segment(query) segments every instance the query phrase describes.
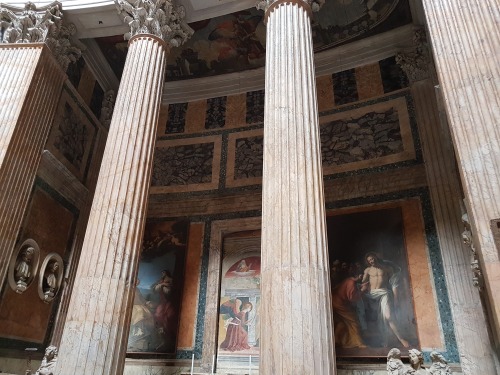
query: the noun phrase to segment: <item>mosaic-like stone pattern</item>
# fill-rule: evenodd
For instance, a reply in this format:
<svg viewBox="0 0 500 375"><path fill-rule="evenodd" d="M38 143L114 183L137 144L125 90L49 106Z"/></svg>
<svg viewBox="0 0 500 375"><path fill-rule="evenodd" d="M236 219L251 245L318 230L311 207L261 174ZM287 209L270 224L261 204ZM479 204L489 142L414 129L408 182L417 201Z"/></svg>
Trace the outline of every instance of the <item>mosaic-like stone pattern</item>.
<svg viewBox="0 0 500 375"><path fill-rule="evenodd" d="M370 112L358 118L337 120L328 123L320 128L322 148L322 161L324 166L344 164L359 161L371 159L398 153L403 151L403 144L401 135L397 110L392 108L383 112Z"/></svg>
<svg viewBox="0 0 500 375"><path fill-rule="evenodd" d="M333 79L334 99L335 105L340 105L349 103L357 101L359 99L357 90L355 70L353 69L347 70L332 74Z"/></svg>
<svg viewBox="0 0 500 375"><path fill-rule="evenodd" d="M226 109L227 96L219 97L207 99L207 106L205 122L205 129L216 129L224 127L225 123Z"/></svg>
<svg viewBox="0 0 500 375"><path fill-rule="evenodd" d="M168 115L165 133L183 133L185 128L186 117L186 113L188 105L188 103L177 103L175 104L170 104L168 108Z"/></svg>
<svg viewBox="0 0 500 375"><path fill-rule="evenodd" d="M262 123L264 120L264 104L265 94L264 90L258 90L260 91L247 92L246 101L246 109L247 107L246 116L246 123L249 124Z"/></svg>
<svg viewBox="0 0 500 375"><path fill-rule="evenodd" d="M236 140L235 161L235 165L234 178L237 179L253 177L262 177L263 159L263 136L255 136L257 137L241 138Z"/></svg>
<svg viewBox="0 0 500 375"><path fill-rule="evenodd" d="M396 62L394 56L393 56L380 61L379 62L380 70L381 74L384 93L388 93L397 90L408 87L409 82L407 77L400 67Z"/></svg>
<svg viewBox="0 0 500 375"><path fill-rule="evenodd" d="M75 113L70 105L66 103L64 109L63 117L57 128L57 134L55 138L54 145L65 158L79 170L81 168L87 144L90 138L87 128L81 121Z"/></svg>
<svg viewBox="0 0 500 375"><path fill-rule="evenodd" d="M214 152L214 143L201 143L199 144L185 145L162 148L157 148L155 153L153 171L152 186L170 186L205 183L210 182L212 178L212 167Z"/></svg>

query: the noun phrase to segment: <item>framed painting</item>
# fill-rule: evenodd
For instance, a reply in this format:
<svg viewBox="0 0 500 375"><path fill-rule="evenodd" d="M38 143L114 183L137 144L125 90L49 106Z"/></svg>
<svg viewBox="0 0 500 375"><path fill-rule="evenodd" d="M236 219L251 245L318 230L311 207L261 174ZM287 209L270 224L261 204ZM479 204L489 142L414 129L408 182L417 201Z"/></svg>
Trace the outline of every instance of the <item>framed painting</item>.
<svg viewBox="0 0 500 375"><path fill-rule="evenodd" d="M185 267L189 222L162 221L160 222L147 222L145 230L143 244L139 267L127 349L127 354L133 356L137 354L162 355L174 354L176 350Z"/></svg>
<svg viewBox="0 0 500 375"><path fill-rule="evenodd" d="M248 364L249 358L256 360L259 356L260 327L259 322L260 288L260 265L261 261L260 250L260 230L257 237L231 237L224 240L224 253L222 261L221 288L219 311L218 356L218 367L223 368L228 365Z"/></svg>
<svg viewBox="0 0 500 375"><path fill-rule="evenodd" d="M338 356L350 357L385 356L391 347L399 347L402 351L409 347L420 347L416 322L409 269L402 207L397 205L367 208L357 211L340 212L327 218L328 237L330 258L331 286L336 351Z"/></svg>

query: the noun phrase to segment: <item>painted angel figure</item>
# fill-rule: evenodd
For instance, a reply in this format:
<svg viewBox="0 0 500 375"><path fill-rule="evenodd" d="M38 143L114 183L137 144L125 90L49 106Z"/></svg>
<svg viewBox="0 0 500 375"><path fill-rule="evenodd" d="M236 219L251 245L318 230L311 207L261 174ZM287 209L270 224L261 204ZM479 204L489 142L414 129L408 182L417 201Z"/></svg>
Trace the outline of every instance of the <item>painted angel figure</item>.
<svg viewBox="0 0 500 375"><path fill-rule="evenodd" d="M241 350L250 349L248 342L248 333L247 329L248 325L247 314L253 309L253 305L249 302L243 302L239 299L232 299L222 304L220 309L220 313L225 319L226 336L224 341L220 345L220 349L227 350L232 352Z"/></svg>

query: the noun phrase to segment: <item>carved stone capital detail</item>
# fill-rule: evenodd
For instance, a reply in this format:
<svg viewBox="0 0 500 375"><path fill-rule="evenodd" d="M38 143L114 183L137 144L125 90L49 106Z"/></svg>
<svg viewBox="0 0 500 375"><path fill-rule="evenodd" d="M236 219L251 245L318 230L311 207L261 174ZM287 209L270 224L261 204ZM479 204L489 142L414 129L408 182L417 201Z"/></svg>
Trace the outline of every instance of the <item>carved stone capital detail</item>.
<svg viewBox="0 0 500 375"><path fill-rule="evenodd" d="M74 62L81 57L81 44L77 47L71 39L76 31L76 27L72 24L63 25L62 18L63 20L62 6L60 2L56 1L46 6L38 8L31 2L27 2L23 10L5 6L0 8L0 42L5 43L34 43L45 42L51 50L62 69L66 71L69 63Z"/></svg>
<svg viewBox="0 0 500 375"><path fill-rule="evenodd" d="M324 4L326 0L261 0L256 3L256 8L259 10L263 10L267 16L267 12L271 7L275 7L281 3L294 3L306 5L314 12L317 12Z"/></svg>
<svg viewBox="0 0 500 375"><path fill-rule="evenodd" d="M113 90L109 90L104 94L104 98L102 102L101 112L100 117L101 124L108 129L110 125L114 108L116 97L115 98L115 93Z"/></svg>
<svg viewBox="0 0 500 375"><path fill-rule="evenodd" d="M484 286L484 280L478 257L477 252L474 245L470 222L467 213L462 215L462 221L464 225L464 230L462 233L462 239L465 244L471 249L472 253L471 267L473 274L472 280L474 288L475 286L480 291L482 291Z"/></svg>
<svg viewBox="0 0 500 375"><path fill-rule="evenodd" d="M130 26L130 31L123 36L128 40L136 35L143 34L152 34L162 39L172 47L177 47L182 45L193 35L194 31L187 24L184 20L185 16L185 10L183 6L175 6L172 0L114 0L119 14L123 15L124 21Z"/></svg>
<svg viewBox="0 0 500 375"><path fill-rule="evenodd" d="M431 61L430 52L424 29L422 27L415 30L413 41L414 45L414 50L407 52L401 52L396 55L396 61L407 75L410 82L416 82L430 77L429 68Z"/></svg>

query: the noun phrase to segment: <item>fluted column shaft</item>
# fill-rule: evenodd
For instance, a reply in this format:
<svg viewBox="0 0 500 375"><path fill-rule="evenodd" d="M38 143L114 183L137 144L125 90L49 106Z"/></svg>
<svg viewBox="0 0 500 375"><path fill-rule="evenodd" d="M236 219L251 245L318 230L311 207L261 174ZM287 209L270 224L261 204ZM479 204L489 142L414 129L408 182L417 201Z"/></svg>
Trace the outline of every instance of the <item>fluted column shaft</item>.
<svg viewBox="0 0 500 375"><path fill-rule="evenodd" d="M430 78L410 84L415 104L426 169L427 177L442 256L447 288L450 298L455 331L461 362L461 367L464 375L487 374L495 374L496 372L488 335L487 325L478 290L472 285L471 252L463 242L462 237L463 226L461 222L462 214L460 204L462 195L458 173L455 164L455 157L447 123L440 120L434 86Z"/></svg>
<svg viewBox="0 0 500 375"><path fill-rule="evenodd" d="M277 1L267 11L267 44L265 80L264 157L262 217L262 281L260 374L335 374L335 362L324 202L315 76L309 7L304 1L289 2Z"/></svg>
<svg viewBox="0 0 500 375"><path fill-rule="evenodd" d="M493 331L498 339L500 332L500 271L499 250L495 244L489 220L500 218L500 128L498 124L500 113L500 30L498 22L500 18L500 11L497 0L472 0L458 3L453 0L423 0L425 12L440 84L442 91L465 193L467 208L472 223L477 250L481 258L493 323Z"/></svg>
<svg viewBox="0 0 500 375"><path fill-rule="evenodd" d="M48 137L63 83L66 77L56 62L47 46L41 42L31 44L0 44L0 284L5 281L10 258L14 249L18 234L44 147Z"/></svg>
<svg viewBox="0 0 500 375"><path fill-rule="evenodd" d="M120 87L118 92L113 116L97 184L65 326L63 333L56 374L107 375L122 374L127 346L128 329L134 296L135 279L143 234L155 141L155 131L158 118L168 46L162 39L155 36L141 34L131 39Z"/></svg>

